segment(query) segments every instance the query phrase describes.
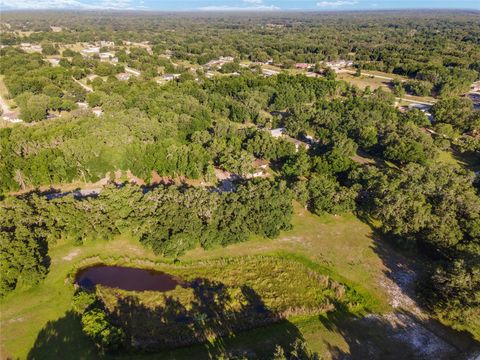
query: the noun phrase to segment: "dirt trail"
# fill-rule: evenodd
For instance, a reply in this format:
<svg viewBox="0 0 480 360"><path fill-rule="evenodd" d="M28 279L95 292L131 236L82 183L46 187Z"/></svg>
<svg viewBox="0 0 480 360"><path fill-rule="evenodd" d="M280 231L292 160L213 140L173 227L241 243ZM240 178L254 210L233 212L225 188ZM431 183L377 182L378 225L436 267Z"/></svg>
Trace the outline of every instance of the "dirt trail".
<svg viewBox="0 0 480 360"><path fill-rule="evenodd" d="M419 359L465 359L470 358L480 351L480 344L475 342L467 335L456 331L445 326L433 319L420 307L415 292L415 287L419 272L413 262L396 253L391 249L384 247L380 252L387 269L379 279L379 283L389 296L389 302L394 311L384 315L370 315L370 317L382 318L390 324L392 330L387 332L387 336L399 341L415 351Z"/></svg>
<svg viewBox="0 0 480 360"><path fill-rule="evenodd" d="M11 111L4 98L0 96L0 108L2 109L2 113L5 114L10 113Z"/></svg>
<svg viewBox="0 0 480 360"><path fill-rule="evenodd" d="M373 274L371 281L377 282L384 291L386 299L391 306L391 312L380 314L370 314L362 318L355 319L353 328L340 322L336 324L344 336L349 346L349 352L338 354L332 352L332 359L350 360L365 359L445 360L449 359L462 360L480 360L480 343L474 341L468 334L459 332L443 325L434 319L421 307L415 290L421 267L415 262L397 252L381 239L375 239L373 245L374 250L383 264L381 269ZM303 245L305 251L314 251L304 237L290 237L279 238L279 241L294 242L298 245Z"/></svg>
<svg viewBox="0 0 480 360"><path fill-rule="evenodd" d="M76 79L72 76L72 79L83 88L88 92L92 92L93 90L92 88L84 84L80 81Z"/></svg>

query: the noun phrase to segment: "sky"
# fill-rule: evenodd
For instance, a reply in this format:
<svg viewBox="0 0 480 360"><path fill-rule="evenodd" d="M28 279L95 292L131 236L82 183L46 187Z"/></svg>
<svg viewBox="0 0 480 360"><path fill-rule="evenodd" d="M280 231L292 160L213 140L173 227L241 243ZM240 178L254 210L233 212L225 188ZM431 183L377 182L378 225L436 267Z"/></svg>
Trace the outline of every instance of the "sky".
<svg viewBox="0 0 480 360"><path fill-rule="evenodd" d="M368 10L428 8L433 9L473 9L480 10L480 0L348 0L0 0L0 9L5 10L23 9L90 10L129 10L162 11L262 11L291 11L295 10L322 11Z"/></svg>

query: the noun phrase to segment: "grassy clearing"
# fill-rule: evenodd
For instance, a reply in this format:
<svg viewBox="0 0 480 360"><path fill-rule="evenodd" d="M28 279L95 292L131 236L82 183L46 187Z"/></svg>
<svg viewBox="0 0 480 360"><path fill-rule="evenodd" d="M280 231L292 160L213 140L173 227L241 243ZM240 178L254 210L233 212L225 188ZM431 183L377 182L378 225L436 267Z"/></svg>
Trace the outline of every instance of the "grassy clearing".
<svg viewBox="0 0 480 360"><path fill-rule="evenodd" d="M337 79L346 81L358 87L363 90L368 86L373 90L381 87L385 90L390 91L389 85L390 81L385 79L377 78L372 76L364 75L357 77L352 74L346 73L337 73Z"/></svg>
<svg viewBox="0 0 480 360"><path fill-rule="evenodd" d="M248 242L210 250L197 249L189 252L180 259L189 260L224 257L234 254L239 256L262 253L291 253L303 256L306 259L333 272L335 276L341 276L341 280L334 277L338 281L354 284L354 288L372 296L376 301L371 311L383 312L390 309L384 290L378 284L378 280L387 269L376 252L376 248L371 228L353 215L336 216L332 215L327 215L320 217L312 214L303 208L298 203L294 207L293 229L282 233L278 239L255 238Z"/></svg>
<svg viewBox="0 0 480 360"><path fill-rule="evenodd" d="M218 341L223 341L224 336L235 336L241 330L247 330L281 321L286 325L289 318L301 316L307 317L317 316L336 309L357 315L363 310L363 300L359 295L320 272L323 267L307 266L295 257L259 256L241 257L207 260L185 264L151 264L147 267L163 271L182 279L184 286L178 286L173 290L162 293L148 291L140 293L97 286L97 293L115 322L123 328L128 335L127 344L133 344L134 348L147 350L191 345L208 341L216 351L222 351L217 346ZM300 336L298 329L293 337L294 326L290 325L290 343Z"/></svg>
<svg viewBox="0 0 480 360"><path fill-rule="evenodd" d="M181 264L234 256L245 256L258 254L293 257L307 267L316 267L336 281L346 284L363 295L372 311L381 312L390 310L385 292L380 286L378 280L386 269L376 251L370 228L352 215L317 217L296 204L292 230L284 232L276 239L255 238L247 242L207 251L200 249L192 250L179 259ZM69 312L74 288L64 281L75 267L82 266L85 260L101 255L127 261L127 257L142 259L146 261L163 261L131 239L119 238L109 242L97 241L78 247L61 242L49 251L52 261L49 274L39 286L31 289L19 289L9 295L1 301L1 358L10 357L25 359L32 348L40 333L51 331L67 331L72 341L67 344L60 342L63 351L69 351L73 358L96 358L91 343L78 332L78 321ZM327 329L317 316L294 317L285 325L279 324L242 333L225 341L226 346L233 349L250 349L261 351L264 344L280 338L294 328L305 338L311 349L328 357L330 345L349 350L341 334ZM203 345L164 353L160 358L173 359L188 359L194 352L209 354ZM55 340L43 355L38 357L44 359L55 358ZM251 336L258 333L258 337Z"/></svg>
<svg viewBox="0 0 480 360"><path fill-rule="evenodd" d="M390 80L373 76L373 73L369 71L372 75L364 74L357 78L354 74L346 73L337 73L337 80L343 80L349 83L358 87L363 90L368 86L373 90L380 88L388 92L392 92L390 85ZM420 102L433 103L436 101L433 97L427 96L422 96L404 95L402 99L411 100L409 101L401 101L399 105L404 105L406 106L411 105L411 101L416 101ZM393 74L375 72L375 75L386 77L402 79L404 78L396 76Z"/></svg>
<svg viewBox="0 0 480 360"><path fill-rule="evenodd" d="M349 305L349 309L353 314L363 309L363 299L351 289L330 278L331 271L300 256L288 254L262 255L234 257L170 264L166 263L131 259L123 257L117 259L101 258L101 263L111 265L124 265L157 270L169 273L181 279L188 284L200 279L234 288L245 285L259 295L266 307L279 313L301 312L303 315L313 313L321 313L334 307L333 302L344 302ZM165 305L164 295L179 298L181 302L186 304L194 300L194 292L191 286L182 287L160 294L155 291L147 291L139 293L106 288L102 288L101 292L105 297L110 308L114 307L116 300L112 294L122 296L135 296L145 305L152 308ZM80 267L90 264L98 263L99 257L83 260ZM234 305L230 304L232 308L242 303L241 299Z"/></svg>
<svg viewBox="0 0 480 360"><path fill-rule="evenodd" d="M480 171L480 157L473 152L469 153L460 153L450 149L450 150L441 151L439 155L436 160L441 163L447 164L459 167L463 167L469 170L474 171Z"/></svg>

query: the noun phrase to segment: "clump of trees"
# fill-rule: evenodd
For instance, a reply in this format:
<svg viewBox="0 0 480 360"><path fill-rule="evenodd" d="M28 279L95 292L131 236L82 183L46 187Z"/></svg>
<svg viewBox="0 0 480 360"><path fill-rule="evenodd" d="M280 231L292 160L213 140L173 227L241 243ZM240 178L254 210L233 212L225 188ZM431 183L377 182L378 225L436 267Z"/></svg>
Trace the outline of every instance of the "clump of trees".
<svg viewBox="0 0 480 360"><path fill-rule="evenodd" d="M480 266L480 199L474 187L472 174L461 169L443 165L435 165L423 166L415 164L410 164L400 170L392 169L385 172L374 168L360 169L352 174L362 187L359 193L359 199L363 210L381 222L381 229L385 236L405 246L414 247L433 260L434 265L420 286L420 291L424 294L427 305L439 316L461 329L468 328L478 332L478 312L480 308Z"/></svg>
<svg viewBox="0 0 480 360"><path fill-rule="evenodd" d="M72 308L80 317L82 329L83 333L93 341L101 353L113 352L119 349L125 340L126 335L121 327L115 326L109 318L102 303L95 293L80 289L75 294L72 300Z"/></svg>
<svg viewBox="0 0 480 360"><path fill-rule="evenodd" d="M461 97L450 97L439 100L432 108L432 114L434 117L436 123L443 124L449 124L455 129L462 133L480 129L480 113L474 110L473 104L470 99Z"/></svg>
<svg viewBox="0 0 480 360"><path fill-rule="evenodd" d="M20 198L9 197L0 204L1 267L2 271L0 288L2 296L22 284L34 285L44 277L48 270L48 247L60 238L66 238L81 244L88 239L109 239L121 233L128 233L158 254L175 257L196 246L207 248L226 245L247 240L250 235L277 237L280 231L289 228L292 214L292 194L284 182L273 182L266 180L258 180L239 185L236 192L223 193L197 188L168 187L160 186L147 192L138 187L127 185L120 188L104 189L98 198L75 199L72 195L50 200L45 196L31 193Z"/></svg>
<svg viewBox="0 0 480 360"><path fill-rule="evenodd" d="M221 194L193 188L162 187L143 193L137 188L104 189L99 197L77 200L70 196L52 200L31 194L19 198L5 197L0 207L1 264L2 268L1 293L37 283L48 270L48 247L62 236L77 242L128 233L159 254L175 256L197 245L209 248L245 240L251 234L274 237L289 224L292 197L316 214L361 211L378 220L385 235L430 257L434 266L422 286L429 307L444 319L464 328L478 319L479 184L470 173L436 164L440 150L450 148L475 155L479 150L480 113L463 95L479 76L478 20L468 13L437 16L419 20L400 13L383 18L376 15L340 16L292 15L281 19L259 18L258 24L244 18L219 17L214 19L186 18L180 28L177 20L145 16L108 17L107 25L99 27L96 15L78 14L55 20L67 27L60 33L44 31L47 21L36 15L26 24L20 15L5 14L11 27L0 42L11 46L26 41L43 43L43 55L57 54L60 45L100 38L114 40L119 63L117 67L66 49L58 67L51 66L40 54L28 54L15 47L0 48L0 74L24 121L39 122L52 112L69 111L61 118L33 126L0 128L0 192L4 192L76 180L93 182L120 168L149 181L153 170L161 176L182 176L214 182L214 167L240 175L250 175L254 159L268 160L273 180L241 183L235 192ZM420 129L430 123L424 113L414 109L403 113L394 108L395 96L382 90L362 90L336 79L332 70L325 71L323 79L283 74L264 78L257 63L251 70L240 66L240 61L248 59L292 68L296 62L308 62L321 71L320 61L354 60L358 77L365 68L405 75L408 81L391 83L396 95L440 96L432 110L436 135L432 137ZM221 67L223 73L240 72L239 76L222 76L207 80L200 69L197 80L181 60L202 65L221 56L232 56L236 60ZM117 336L100 314L93 312L85 320L86 331L102 347L109 347ZM120 82L115 76L126 65L141 71L141 76ZM181 73L180 79L161 86L152 80L160 73ZM153 56L144 48L122 47L125 38L135 41L150 41ZM88 110L76 109L76 102L86 100L90 107L102 106L103 114L99 119ZM89 74L101 75L90 83L94 91L88 93L73 80L82 80ZM265 129L284 127L289 138L274 139ZM27 28L42 30L20 39L14 30ZM291 139L304 140L310 135L309 148L295 148ZM376 168L359 165L359 155L377 163Z"/></svg>

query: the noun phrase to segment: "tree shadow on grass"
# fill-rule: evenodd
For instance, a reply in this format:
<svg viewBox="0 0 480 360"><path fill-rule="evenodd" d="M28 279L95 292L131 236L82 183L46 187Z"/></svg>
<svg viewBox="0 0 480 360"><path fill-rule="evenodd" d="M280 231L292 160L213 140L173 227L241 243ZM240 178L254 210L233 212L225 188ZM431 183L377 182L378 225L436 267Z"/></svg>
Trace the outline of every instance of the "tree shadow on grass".
<svg viewBox="0 0 480 360"><path fill-rule="evenodd" d="M27 357L28 360L63 359L97 359L98 355L90 340L83 334L79 316L73 312L69 311L61 318L57 320L48 322L45 326L39 333L33 347L30 351Z"/></svg>
<svg viewBox="0 0 480 360"><path fill-rule="evenodd" d="M447 334L436 331L432 327L432 320L422 318L406 310L400 310L384 315L368 315L364 317L355 317L351 314L336 312L321 316L320 320L328 330L340 334L348 345L348 350L343 350L338 347L327 344L333 360L344 360L348 359L357 360L369 359L376 360L417 360L467 359L468 355L473 349L469 347L469 351L465 351L457 347L458 344L452 344Z"/></svg>
<svg viewBox="0 0 480 360"><path fill-rule="evenodd" d="M125 333L125 340L119 353L105 357L168 359L217 359L223 356L229 358L269 359L273 358L277 345L281 345L287 356L294 350L301 353L299 359L316 359L315 355L302 348L295 347L295 343L305 341L297 327L266 307L260 296L252 288L245 286L232 288L218 282L213 282L207 279L196 279L190 283L194 296L188 301L181 301L166 294L162 306L148 307L141 302L139 297L132 295L118 297L115 308L108 313L111 323L122 328ZM65 317L47 324L38 335L34 346L28 355L28 359L92 359L100 356L91 341L81 331L80 317L70 312Z"/></svg>
<svg viewBox="0 0 480 360"><path fill-rule="evenodd" d="M419 281L432 262L413 249L402 251L386 240L382 234L374 230L372 234L372 249L380 258L385 268L383 272L384 277L379 279L381 286L386 292L394 311L382 317L374 316L367 322L368 326L361 334L360 341L367 344L364 348L368 348L368 340L363 335L373 331L373 339L378 328L378 334L387 334L382 337L390 342L393 340L392 346L403 349L398 354L380 352L384 355L378 358L387 359L458 359L467 358L470 353L480 350L480 343L475 340L472 335L464 331L457 331L442 324L438 321L428 316L428 312L422 309L417 292ZM352 329L347 326L345 332L345 337L352 346L354 355L359 352L352 337ZM355 322L360 330L363 326L364 318ZM360 352L361 356L352 356L353 359L360 358L364 355ZM362 219L368 223L368 219Z"/></svg>
<svg viewBox="0 0 480 360"><path fill-rule="evenodd" d="M258 294L251 287L232 288L218 282L213 282L207 279L196 279L190 283L195 297L187 304L183 304L177 299L166 296L164 300L164 306L149 308L140 303L137 297L131 296L120 299L113 315L114 321L125 330L131 350L148 352L202 344L201 348L196 346L196 357L214 359L224 356L246 356L250 358L265 358L265 353L272 357L277 344L282 344L287 354L295 342L304 340L298 329L280 315L268 309ZM270 325L277 322L275 341L268 337L268 331L259 337L248 338L240 335L253 331L260 335L258 328Z"/></svg>

